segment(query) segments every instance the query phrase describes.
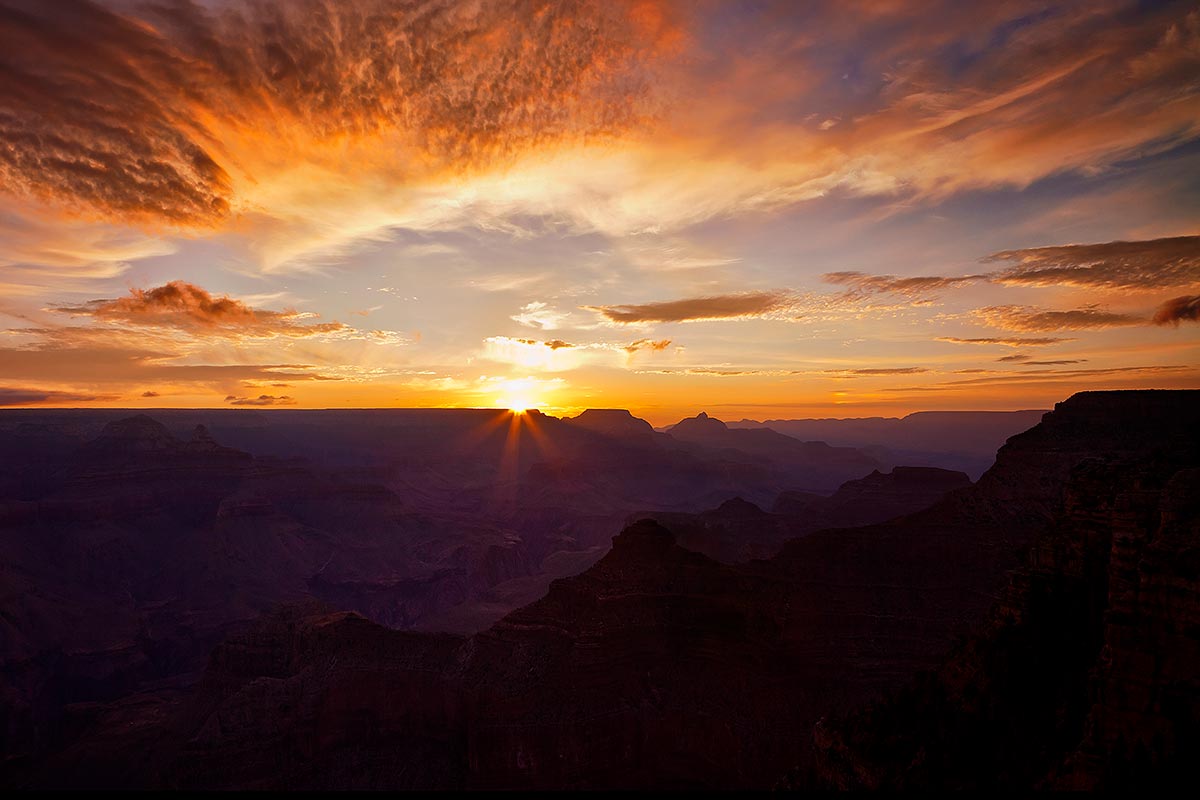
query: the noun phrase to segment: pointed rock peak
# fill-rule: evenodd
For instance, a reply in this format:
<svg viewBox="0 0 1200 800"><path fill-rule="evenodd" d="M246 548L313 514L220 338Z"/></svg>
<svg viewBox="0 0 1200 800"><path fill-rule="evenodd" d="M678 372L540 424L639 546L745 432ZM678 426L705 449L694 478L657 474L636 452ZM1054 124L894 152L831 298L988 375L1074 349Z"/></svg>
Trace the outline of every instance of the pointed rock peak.
<svg viewBox="0 0 1200 800"><path fill-rule="evenodd" d="M642 519L628 526L619 534L613 538L613 553L646 553L663 552L671 548L675 543L675 537L673 533L656 521L651 519Z"/></svg>
<svg viewBox="0 0 1200 800"><path fill-rule="evenodd" d="M677 432L682 433L716 432L728 429L726 423L714 417L709 416L706 412L701 412L694 417L685 418L667 430L673 433Z"/></svg>
<svg viewBox="0 0 1200 800"><path fill-rule="evenodd" d="M193 431L191 440L188 442L187 447L188 452L197 453L210 453L224 450L211 435L204 424L198 424Z"/></svg>

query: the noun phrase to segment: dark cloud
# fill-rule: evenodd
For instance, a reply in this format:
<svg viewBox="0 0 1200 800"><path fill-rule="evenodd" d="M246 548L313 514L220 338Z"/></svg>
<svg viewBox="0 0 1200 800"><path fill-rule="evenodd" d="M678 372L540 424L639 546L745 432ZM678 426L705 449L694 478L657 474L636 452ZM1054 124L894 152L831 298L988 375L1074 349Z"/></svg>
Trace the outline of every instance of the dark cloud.
<svg viewBox="0 0 1200 800"><path fill-rule="evenodd" d="M1025 366L1053 366L1077 364L1082 363L1086 363L1088 359L1063 359L1061 360L1029 361L1025 362Z"/></svg>
<svg viewBox="0 0 1200 800"><path fill-rule="evenodd" d="M131 289L128 297L93 301L81 306L55 308L60 312L130 325L142 325L175 328L204 332L224 330L244 335L279 335L299 337L350 332L355 330L341 323L306 323L311 316L293 311L275 311L256 309L228 296L215 297L200 287L181 281L173 281L162 286L150 289Z"/></svg>
<svg viewBox="0 0 1200 800"><path fill-rule="evenodd" d="M627 352L631 354L641 350L647 350L655 352L664 350L672 344L672 340L666 339L662 340L642 339L638 339L623 348Z"/></svg>
<svg viewBox="0 0 1200 800"><path fill-rule="evenodd" d="M158 392L153 391L146 391L142 393L141 397L146 398L153 398L161 396Z"/></svg>
<svg viewBox="0 0 1200 800"><path fill-rule="evenodd" d="M1087 359L1036 360L1032 360L1031 356L1023 354L1016 354L995 359L998 362L1009 362L1020 363L1026 366L1054 366L1086 363Z"/></svg>
<svg viewBox="0 0 1200 800"><path fill-rule="evenodd" d="M982 322L992 327L1021 332L1096 329L1141 325L1146 324L1146 319L1140 316L1106 311L1095 307L1087 307L1071 310L1047 310L1031 307L1011 306L994 306L978 309L972 313Z"/></svg>
<svg viewBox="0 0 1200 800"><path fill-rule="evenodd" d="M89 394L52 390L6 387L0 387L0 406L19 406L49 404L58 404L72 402L85 402L108 401L117 399L117 395L107 394Z"/></svg>
<svg viewBox="0 0 1200 800"><path fill-rule="evenodd" d="M991 279L1000 283L1031 286L1069 286L1108 289L1156 289L1200 284L1200 236L1184 236L1141 241L1118 241L1095 244L1080 244L1002 251L987 257L984 262L1015 261L1014 266L992 273Z"/></svg>
<svg viewBox="0 0 1200 800"><path fill-rule="evenodd" d="M121 13L92 0L3 0L0 13L0 185L111 218L206 226L230 214L234 201L218 126L266 142L273 130L339 146L349 138L396 134L415 146L396 173L447 164L459 169L496 162L549 140L616 133L640 119L647 85L642 68L669 36L672 21L626 0L482 0L474 4L412 2L408 0L290 0L284 3L255 0L213 8L188 0L147 4Z"/></svg>
<svg viewBox="0 0 1200 800"><path fill-rule="evenodd" d="M231 405L240 406L261 406L292 405L296 404L296 400L289 396L275 396L263 394L256 397L239 397L232 395L226 396L225 401Z"/></svg>
<svg viewBox="0 0 1200 800"><path fill-rule="evenodd" d="M944 337L936 337L935 341L961 344L984 345L1002 345L1015 347L1032 346L1044 346L1063 342L1076 341L1071 337L994 337L972 338Z"/></svg>
<svg viewBox="0 0 1200 800"><path fill-rule="evenodd" d="M916 299L925 298L943 289L954 288L984 280L988 276L980 275L973 275L958 277L924 276L912 277L902 277L891 275L871 275L854 271L825 273L821 277L826 283L849 286L852 291L864 293L887 293L898 294Z"/></svg>
<svg viewBox="0 0 1200 800"><path fill-rule="evenodd" d="M662 302L605 306L583 306L587 310L598 313L611 322L626 324L653 322L676 322L763 317L783 310L791 304L792 296L785 292L749 292L737 294L699 297Z"/></svg>
<svg viewBox="0 0 1200 800"><path fill-rule="evenodd" d="M1158 307L1153 316L1152 320L1157 325L1171 325L1178 326L1182 321L1200 322L1200 295L1186 295L1167 300Z"/></svg>

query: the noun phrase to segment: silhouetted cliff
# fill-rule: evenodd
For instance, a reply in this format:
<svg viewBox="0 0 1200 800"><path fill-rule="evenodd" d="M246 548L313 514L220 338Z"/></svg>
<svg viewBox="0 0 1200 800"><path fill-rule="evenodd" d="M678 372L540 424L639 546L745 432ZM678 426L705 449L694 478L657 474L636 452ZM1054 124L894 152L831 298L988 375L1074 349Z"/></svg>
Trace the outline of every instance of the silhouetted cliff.
<svg viewBox="0 0 1200 800"><path fill-rule="evenodd" d="M1151 788L1169 785L1200 752L1200 471L1200 430L1194 424L1197 397L1195 392L1123 392L1077 394L1000 454L1006 472L1026 471L1025 490L1010 500L1053 509L1052 523L1039 534L985 622L938 667L883 702L826 721L816 728L817 760L809 780L801 770L794 783L843 788L937 789L956 788ZM990 472L979 484L992 484L997 477Z"/></svg>

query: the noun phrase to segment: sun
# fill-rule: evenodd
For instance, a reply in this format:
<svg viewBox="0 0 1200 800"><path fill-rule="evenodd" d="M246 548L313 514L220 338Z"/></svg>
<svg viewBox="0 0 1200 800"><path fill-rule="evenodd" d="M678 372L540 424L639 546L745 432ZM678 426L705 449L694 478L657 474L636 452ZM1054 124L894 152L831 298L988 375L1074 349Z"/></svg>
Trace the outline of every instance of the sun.
<svg viewBox="0 0 1200 800"><path fill-rule="evenodd" d="M503 394L498 397L496 401L498 406L508 409L515 414L522 414L543 404L535 395L535 383L530 379L515 379L506 381L503 385Z"/></svg>

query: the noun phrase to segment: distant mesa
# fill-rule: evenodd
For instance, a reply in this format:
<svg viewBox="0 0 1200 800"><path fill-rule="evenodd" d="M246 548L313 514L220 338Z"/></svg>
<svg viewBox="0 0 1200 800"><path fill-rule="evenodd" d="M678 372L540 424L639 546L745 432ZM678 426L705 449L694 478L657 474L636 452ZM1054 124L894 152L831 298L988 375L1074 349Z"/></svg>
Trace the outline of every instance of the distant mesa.
<svg viewBox="0 0 1200 800"><path fill-rule="evenodd" d="M112 421L106 424L98 436L83 446L86 452L102 457L142 455L208 455L235 456L242 459L250 459L249 455L238 450L220 445L212 436L203 424L196 425L189 440L185 442L175 437L165 425L146 415L140 414L135 416Z"/></svg>
<svg viewBox="0 0 1200 800"><path fill-rule="evenodd" d="M654 429L648 422L633 415L626 409L587 409L577 416L565 419L570 424L599 433L616 436L646 436L654 433Z"/></svg>

